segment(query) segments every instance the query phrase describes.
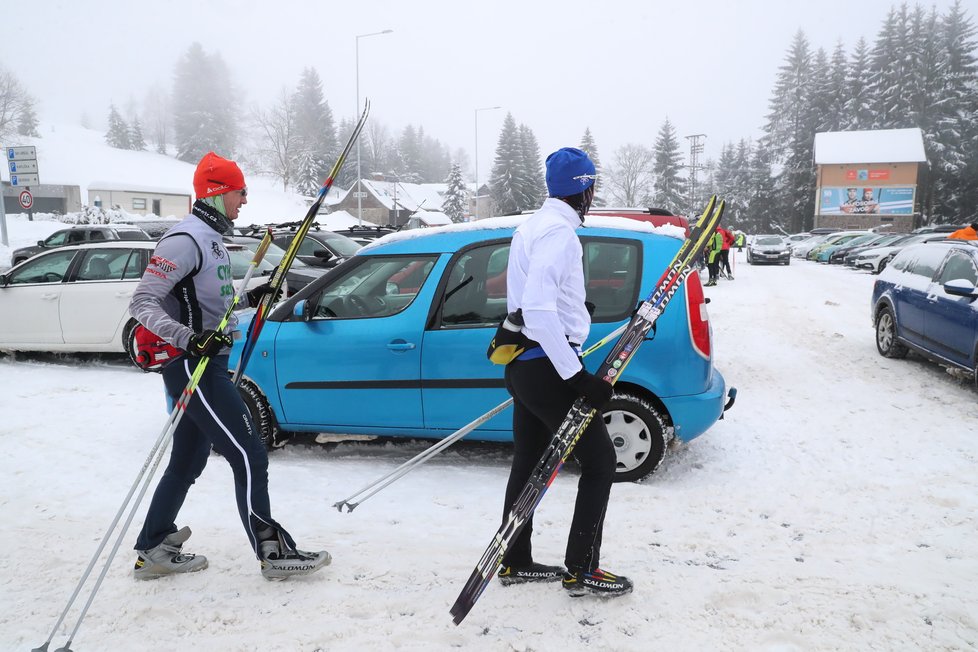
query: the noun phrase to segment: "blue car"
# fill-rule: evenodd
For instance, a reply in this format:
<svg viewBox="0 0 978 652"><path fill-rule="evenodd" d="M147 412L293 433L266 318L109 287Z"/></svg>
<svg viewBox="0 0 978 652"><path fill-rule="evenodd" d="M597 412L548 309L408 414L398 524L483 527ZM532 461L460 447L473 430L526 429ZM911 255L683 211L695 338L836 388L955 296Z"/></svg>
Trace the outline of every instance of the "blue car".
<svg viewBox="0 0 978 652"><path fill-rule="evenodd" d="M900 251L881 273L875 283L872 298L872 316L878 351L884 357L901 358L913 350L945 366L960 369L970 374L978 386L978 269L978 243L958 240L942 240L909 246Z"/></svg>
<svg viewBox="0 0 978 652"><path fill-rule="evenodd" d="M247 367L241 389L262 438L272 447L283 444L292 432L351 434L391 437L445 438L509 398L503 384L503 367L488 362L485 351L506 311L506 272L511 236L522 216L387 235L277 306L263 329ZM673 438L686 442L706 432L723 415L727 391L724 378L713 366L710 325L699 277L693 273L658 321L655 335L640 350L615 386L616 394L603 415L618 452L618 481L635 481L655 471ZM593 218L579 231L584 251L587 298L596 305L588 346L624 323L659 278L682 241L629 219L607 217ZM511 441L511 410L507 409L467 436L474 440ZM588 368L595 371L606 349L585 359ZM238 343L232 351L231 366L236 366L241 347Z"/></svg>

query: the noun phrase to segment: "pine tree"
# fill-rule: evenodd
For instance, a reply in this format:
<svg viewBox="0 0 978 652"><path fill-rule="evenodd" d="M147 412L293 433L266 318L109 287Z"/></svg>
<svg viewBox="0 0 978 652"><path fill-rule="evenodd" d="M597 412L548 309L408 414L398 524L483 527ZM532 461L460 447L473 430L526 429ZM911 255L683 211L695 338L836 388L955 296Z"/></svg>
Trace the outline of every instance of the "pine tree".
<svg viewBox="0 0 978 652"><path fill-rule="evenodd" d="M23 136L40 137L38 130L39 122L34 107L34 102L33 98L26 94L21 107L17 125L17 134Z"/></svg>
<svg viewBox="0 0 978 652"><path fill-rule="evenodd" d="M143 135L141 126L138 117L134 117L130 130L129 136L130 142L130 149L138 151L142 151L146 149L146 144Z"/></svg>
<svg viewBox="0 0 978 652"><path fill-rule="evenodd" d="M522 179L521 196L522 194L521 210L533 210L539 208L547 197L543 167L543 163L537 139L531 129L522 123L519 128L519 136L522 155L522 171L520 175Z"/></svg>
<svg viewBox="0 0 978 652"><path fill-rule="evenodd" d="M454 164L446 181L448 187L445 194L445 199L442 205L441 210L455 223L463 223L466 212L467 200L467 193L463 179L460 165Z"/></svg>
<svg viewBox="0 0 978 652"><path fill-rule="evenodd" d="M507 113L498 139L493 167L491 172L489 184L490 196L493 207L493 214L503 215L519 213L522 209L520 193L522 180L520 176L523 164L523 155L517 125L511 113Z"/></svg>
<svg viewBox="0 0 978 652"><path fill-rule="evenodd" d="M842 127L848 130L866 130L872 127L873 120L871 104L872 98L870 75L869 49L865 39L861 37L857 42L847 67L845 84L847 92Z"/></svg>
<svg viewBox="0 0 978 652"><path fill-rule="evenodd" d="M601 207L606 205L603 189L607 186L608 181L604 176L604 169L601 163L596 143L588 126L583 134L579 147L582 151L586 152L595 166L598 178L595 184L595 192L592 204L596 207Z"/></svg>
<svg viewBox="0 0 978 652"><path fill-rule="evenodd" d="M173 93L173 113L177 158L184 161L195 163L209 150L226 157L234 155L237 142L238 118L235 110L234 95L229 69L219 54L208 55L199 43L193 43L177 65Z"/></svg>
<svg viewBox="0 0 978 652"><path fill-rule="evenodd" d="M762 139L755 147L750 161L749 176L749 200L747 213L742 223L742 229L749 233L761 233L776 232L785 229L788 225L782 223L782 217L778 209L774 194L775 183L771 167L771 157Z"/></svg>
<svg viewBox="0 0 978 652"><path fill-rule="evenodd" d="M649 203L653 206L669 210L674 213L681 214L686 206L684 190L687 180L679 175L682 164L682 156L676 133L668 117L660 129L653 150L654 163L652 169L654 178L652 195Z"/></svg>
<svg viewBox="0 0 978 652"><path fill-rule="evenodd" d="M127 125L117 110L114 104L111 104L108 120L108 130L105 137L106 142L109 146L120 149L130 149L131 145L129 130Z"/></svg>
<svg viewBox="0 0 978 652"><path fill-rule="evenodd" d="M314 68L310 67L304 70L292 99L292 110L294 118L294 148L296 152L295 181L296 190L302 194L309 195L315 194L328 173L332 162L338 156L339 150L336 129L331 109L324 96L321 79Z"/></svg>
<svg viewBox="0 0 978 652"><path fill-rule="evenodd" d="M413 183L420 183L422 179L422 153L423 129L418 130L412 125L407 125L403 130L398 142L397 147L400 159L395 170L402 182Z"/></svg>

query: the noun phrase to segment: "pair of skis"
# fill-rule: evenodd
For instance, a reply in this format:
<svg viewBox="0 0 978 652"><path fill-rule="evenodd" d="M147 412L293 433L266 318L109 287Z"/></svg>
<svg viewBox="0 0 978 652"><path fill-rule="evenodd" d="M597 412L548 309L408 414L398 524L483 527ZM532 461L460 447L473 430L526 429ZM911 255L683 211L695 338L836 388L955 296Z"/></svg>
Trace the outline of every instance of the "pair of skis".
<svg viewBox="0 0 978 652"><path fill-rule="evenodd" d="M462 622L491 580L510 544L520 532L531 516L596 413L584 398L578 398L552 439L547 449L470 576L450 611L456 625ZM702 214L645 301L639 306L620 338L600 366L596 375L613 384L630 362L670 300L676 293L691 269L692 262L703 250L718 225L724 209L724 202L713 196Z"/></svg>
<svg viewBox="0 0 978 652"><path fill-rule="evenodd" d="M299 225L279 264L276 268L269 282L269 291L264 294L256 309L247 333L241 355L233 379L236 386L240 383L247 363L254 350L259 335L285 280L287 273L291 267L306 236L317 216L322 203L333 184L366 123L370 108L370 103L368 99L350 137L319 190L316 199Z"/></svg>

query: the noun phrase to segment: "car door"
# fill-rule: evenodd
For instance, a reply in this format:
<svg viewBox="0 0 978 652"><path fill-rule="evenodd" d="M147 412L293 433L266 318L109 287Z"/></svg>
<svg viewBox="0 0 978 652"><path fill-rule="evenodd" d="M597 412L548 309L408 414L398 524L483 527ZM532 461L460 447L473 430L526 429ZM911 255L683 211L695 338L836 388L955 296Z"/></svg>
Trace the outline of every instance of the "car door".
<svg viewBox="0 0 978 652"><path fill-rule="evenodd" d="M59 321L59 304L64 287L64 280L68 275L77 250L57 250L40 255L26 262L9 273L9 282L0 290L0 344L50 344L59 349L62 342L61 328Z"/></svg>
<svg viewBox="0 0 978 652"><path fill-rule="evenodd" d="M924 245L915 247L915 255L899 278L893 292L897 321L900 332L908 341L921 346L925 346L924 323L925 315L930 309L931 300L929 299L931 282L947 251L946 249L938 246L930 247Z"/></svg>
<svg viewBox="0 0 978 652"><path fill-rule="evenodd" d="M284 422L297 425L381 429L401 429L422 428L420 367L422 335L433 290L425 280L439 260L436 254L408 255L366 256L341 272L331 276L326 284L308 298L308 320L285 321L278 329L274 342L277 379ZM423 280L412 287L401 288L394 280L419 263L428 270Z"/></svg>
<svg viewBox="0 0 978 652"><path fill-rule="evenodd" d="M63 340L67 344L73 344L82 346L118 344L109 348L122 351L121 332L129 318L128 305L141 275L146 266L148 249L118 248L87 248L82 250L75 270L64 287L59 308Z"/></svg>
<svg viewBox="0 0 978 652"><path fill-rule="evenodd" d="M975 299L947 294L943 286L947 281L962 279L978 287L978 269L972 257L966 252L952 250L948 255L936 280L931 286L928 294L929 308L924 317L925 340L934 352L964 366L970 366L971 357L974 353L976 334L978 330L978 305Z"/></svg>
<svg viewBox="0 0 978 652"><path fill-rule="evenodd" d="M429 329L424 332L424 346L421 359L422 394L425 428L454 431L508 399L503 380L504 367L490 363L486 357L485 352L499 324L506 315L506 268L511 240L505 239L464 248L453 256L440 280ZM478 428L486 436L507 440L511 437L512 412L506 410Z"/></svg>

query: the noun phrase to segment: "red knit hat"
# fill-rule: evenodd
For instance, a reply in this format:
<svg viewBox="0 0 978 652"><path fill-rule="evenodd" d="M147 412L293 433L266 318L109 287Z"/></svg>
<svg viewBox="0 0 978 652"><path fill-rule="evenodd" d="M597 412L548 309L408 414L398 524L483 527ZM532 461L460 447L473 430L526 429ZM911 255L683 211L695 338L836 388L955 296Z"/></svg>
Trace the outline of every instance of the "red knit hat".
<svg viewBox="0 0 978 652"><path fill-rule="evenodd" d="M195 171L193 183L197 199L223 194L235 190L243 189L246 185L242 172L236 163L220 156L211 151L202 158Z"/></svg>

